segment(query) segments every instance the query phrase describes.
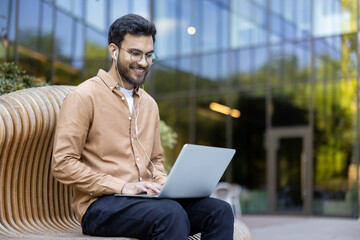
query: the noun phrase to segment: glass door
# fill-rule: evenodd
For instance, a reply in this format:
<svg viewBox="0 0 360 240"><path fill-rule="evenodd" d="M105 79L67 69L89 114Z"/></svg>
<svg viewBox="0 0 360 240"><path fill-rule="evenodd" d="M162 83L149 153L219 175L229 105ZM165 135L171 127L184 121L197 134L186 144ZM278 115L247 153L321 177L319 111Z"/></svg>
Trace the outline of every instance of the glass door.
<svg viewBox="0 0 360 240"><path fill-rule="evenodd" d="M311 151L310 137L311 132L309 127L301 127L281 128L273 128L268 132L267 141L268 153L267 157L268 191L268 208L270 213L291 214L311 214L311 206L312 196L311 198L312 176Z"/></svg>

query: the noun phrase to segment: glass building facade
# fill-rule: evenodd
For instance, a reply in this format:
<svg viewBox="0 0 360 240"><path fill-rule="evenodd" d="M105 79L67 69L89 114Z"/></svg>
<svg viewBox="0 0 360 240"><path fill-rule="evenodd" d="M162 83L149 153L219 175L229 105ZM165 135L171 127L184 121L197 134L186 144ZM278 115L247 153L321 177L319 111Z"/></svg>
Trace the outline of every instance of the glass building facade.
<svg viewBox="0 0 360 240"><path fill-rule="evenodd" d="M237 153L222 180L242 185L241 204L243 213L312 215L359 217L359 166L360 144L359 85L360 7L359 0L75 0L0 0L0 62L13 61L31 74L54 84L68 84L75 85L96 74L99 68L109 69L111 61L107 48L107 31L110 24L119 17L128 13L137 13L155 22L158 31L155 49L160 59L152 68L144 88L158 101L161 117L177 134L177 143L174 149L166 149L166 158L170 163L174 161L183 144L188 143L235 148Z"/></svg>

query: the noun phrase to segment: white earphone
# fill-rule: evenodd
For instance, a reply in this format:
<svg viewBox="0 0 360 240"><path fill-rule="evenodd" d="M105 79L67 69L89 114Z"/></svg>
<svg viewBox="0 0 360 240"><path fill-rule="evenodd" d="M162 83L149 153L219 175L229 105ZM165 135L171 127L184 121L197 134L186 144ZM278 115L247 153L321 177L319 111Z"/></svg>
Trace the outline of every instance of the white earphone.
<svg viewBox="0 0 360 240"><path fill-rule="evenodd" d="M116 54L116 52L114 52L113 55L115 59L115 61L117 61Z"/></svg>

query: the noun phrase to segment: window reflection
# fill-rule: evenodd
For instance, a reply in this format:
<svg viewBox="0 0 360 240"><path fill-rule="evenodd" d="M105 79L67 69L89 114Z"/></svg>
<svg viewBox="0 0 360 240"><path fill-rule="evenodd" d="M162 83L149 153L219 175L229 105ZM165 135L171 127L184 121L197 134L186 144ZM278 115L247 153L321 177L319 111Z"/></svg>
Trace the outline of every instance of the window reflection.
<svg viewBox="0 0 360 240"><path fill-rule="evenodd" d="M16 2L14 1L9 1L9 14L10 14L7 20L9 21L7 24L7 32L9 40L14 41L15 41L16 29L15 23L16 11ZM19 21L19 29L18 29L20 32L21 25Z"/></svg>
<svg viewBox="0 0 360 240"><path fill-rule="evenodd" d="M54 68L55 66L55 72L53 78L53 82L54 84L63 85L69 85L78 84L82 81L79 70L69 65L63 63L59 61L55 61Z"/></svg>
<svg viewBox="0 0 360 240"><path fill-rule="evenodd" d="M248 83L247 84L251 83L252 75L253 57L252 59L253 53L252 55L253 50L251 49L247 49L239 51L239 56L238 75L238 84L241 85Z"/></svg>
<svg viewBox="0 0 360 240"><path fill-rule="evenodd" d="M84 67L85 79L89 78L97 74L99 68L106 70L108 67L109 62L107 57L108 55L107 36L100 33L90 28L86 28L86 32L85 53L85 63Z"/></svg>
<svg viewBox="0 0 360 240"><path fill-rule="evenodd" d="M99 30L103 31L107 30L105 26L106 24L105 11L106 3L105 5L105 0L86 0L86 22L95 27Z"/></svg>
<svg viewBox="0 0 360 240"><path fill-rule="evenodd" d="M265 44L267 40L266 35L266 23L267 25L266 9L262 6L248 0L244 1L237 1L233 0L232 2L233 6L231 20L232 18L231 27L232 25L231 34L231 43L233 48L251 46Z"/></svg>
<svg viewBox="0 0 360 240"><path fill-rule="evenodd" d="M304 41L299 43L294 46L296 48L295 51L297 62L298 72L295 74L300 77L298 78L301 80L306 80L311 78L310 74L311 64L311 53L310 49L311 49L310 45L310 41Z"/></svg>
<svg viewBox="0 0 360 240"><path fill-rule="evenodd" d="M180 54L185 56L191 54L194 50L195 37L196 39L198 35L191 35L187 34L187 28L191 26L197 27L199 26L195 25L193 13L194 11L194 4L192 0L184 0L179 2L181 8L180 13L179 33L180 37Z"/></svg>
<svg viewBox="0 0 360 240"><path fill-rule="evenodd" d="M49 34L44 34L40 37L38 29L42 26L39 26L40 10L40 1L37 0L32 2L21 0L23 1L19 1L19 31L18 40L20 44L17 46L18 60L18 64L30 74L40 77L44 81L50 78L50 65L49 58L45 55L36 51L45 47L48 51L48 54L51 50L51 41L50 43L51 35ZM16 6L13 4L12 8Z"/></svg>
<svg viewBox="0 0 360 240"><path fill-rule="evenodd" d="M29 1L24 0L20 0L19 9L19 42L29 47L36 48L38 48L38 34L37 36L38 30L37 32L39 22L40 2L39 0Z"/></svg>
<svg viewBox="0 0 360 240"><path fill-rule="evenodd" d="M267 79L267 73L269 64L267 63L269 62L267 48L265 47L259 47L254 49L254 52L253 56L254 60L253 65L253 70L256 77L254 80L253 84L256 83L261 83L265 84Z"/></svg>
<svg viewBox="0 0 360 240"><path fill-rule="evenodd" d="M265 111L266 107L265 102L265 92L260 90L255 90L257 91L235 93L232 95L233 103L233 107L237 109L241 112L240 118L232 118L232 123L233 127L232 134L232 140L233 146L237 151L232 161L233 181L241 184L244 186L243 193L241 196L241 205L243 213L265 213L267 209L266 176L266 152L264 146L265 139L264 139L266 127L265 126Z"/></svg>
<svg viewBox="0 0 360 240"><path fill-rule="evenodd" d="M156 92L161 93L166 93L173 92L180 89L177 88L178 84L177 71L177 61L173 60L166 60L168 61L159 63L161 62L156 63L152 68L153 80L154 78ZM181 74L185 74L187 73L183 73Z"/></svg>
<svg viewBox="0 0 360 240"><path fill-rule="evenodd" d="M272 14L275 14L280 15L282 13L281 9L282 11L282 4L283 0L271 0L270 3L270 7Z"/></svg>
<svg viewBox="0 0 360 240"><path fill-rule="evenodd" d="M270 24L271 32L271 36L270 40L274 43L281 41L303 38L307 37L309 33L310 29L310 15L308 10L310 9L310 0L299 1L291 0L287 1L277 0L272 0L270 6L271 15L270 16L271 26Z"/></svg>
<svg viewBox="0 0 360 240"><path fill-rule="evenodd" d="M230 19L228 16L228 10L224 8L221 8L219 12L219 31L218 35L220 43L219 46L219 48L223 50L227 50L230 46L229 47L230 35Z"/></svg>
<svg viewBox="0 0 360 240"><path fill-rule="evenodd" d="M267 2L267 0L254 0L254 2L255 2L259 5L266 8Z"/></svg>
<svg viewBox="0 0 360 240"><path fill-rule="evenodd" d="M84 43L84 27L80 22L76 22L76 26L75 34L76 32L75 40L75 44L74 57L72 63L72 65L79 69L80 69L83 67L84 59L84 52L85 48Z"/></svg>
<svg viewBox="0 0 360 240"><path fill-rule="evenodd" d="M356 9L356 1L352 1L322 0L317 1L313 1L314 6L314 10L313 25L314 23L313 31L313 35L317 37L330 35L335 34L339 34L352 32L356 31L356 22L357 16Z"/></svg>
<svg viewBox="0 0 360 240"><path fill-rule="evenodd" d="M275 37L271 39L273 40L272 42L280 41L283 40L284 36L283 26L283 22L279 15L273 14L271 14L271 29L272 33L274 36Z"/></svg>
<svg viewBox="0 0 360 240"><path fill-rule="evenodd" d="M314 40L315 52L315 75L317 80L332 78L336 78L343 77L347 78L356 76L356 34L351 34L347 35L325 38L319 39Z"/></svg>
<svg viewBox="0 0 360 240"><path fill-rule="evenodd" d="M261 30L265 32L266 30L267 19L266 14L266 8L265 8L261 6L260 7L255 5L253 7L253 12L256 17L252 17L254 18L254 22L256 23L257 29ZM265 42L266 40L266 38L261 39L263 40L258 39L256 40L260 43Z"/></svg>
<svg viewBox="0 0 360 240"><path fill-rule="evenodd" d="M219 16L218 11L219 11L218 7L216 7L214 3L209 1L203 1L203 6L202 6L204 10L202 15L202 27L203 28L199 29L199 34L201 34L202 43L198 46L202 48L203 52L205 52L217 49L218 45L218 30Z"/></svg>
<svg viewBox="0 0 360 240"><path fill-rule="evenodd" d="M52 16L53 14L53 10L50 5L46 3L42 3L42 19L40 29L41 29L41 33L39 41L39 49L50 56L52 52L52 38L53 24L53 20Z"/></svg>
<svg viewBox="0 0 360 240"><path fill-rule="evenodd" d="M352 107L356 101L355 79L350 81L345 79L340 81L331 81L325 85L318 83L314 87L315 107L315 115L314 148L316 149L314 157L315 174L314 175L315 186L314 197L314 210L316 214L335 215L345 215L352 216L356 211L354 202L356 194L355 181L353 168L355 160L352 153L354 144L353 140L355 137L354 125L353 120L355 119L356 109Z"/></svg>
<svg viewBox="0 0 360 240"><path fill-rule="evenodd" d="M271 81L273 84L278 83L280 83L282 80L283 73L284 69L283 64L284 59L283 58L283 47L280 45L273 45L271 48L271 58L272 58L270 63L271 69Z"/></svg>
<svg viewBox="0 0 360 240"><path fill-rule="evenodd" d="M290 212L294 213L296 212L301 213L304 209L303 184L302 184L304 176L302 172L304 171L303 166L302 159L304 148L305 147L303 143L305 137L279 137L274 141L277 141L277 147L275 160L276 164L276 203L276 207L277 211L283 213Z"/></svg>
<svg viewBox="0 0 360 240"><path fill-rule="evenodd" d="M198 97L196 100L196 143L202 145L224 147L226 147L226 126L225 122L227 116L223 114L213 111L209 107L210 103L214 102L219 103L226 106L225 96L210 96L208 97ZM208 130L211 129L211 131Z"/></svg>
<svg viewBox="0 0 360 240"><path fill-rule="evenodd" d="M218 66L218 55L216 54L208 54L206 55L202 55L199 59L199 72L197 83L197 87L201 88L202 89L210 87L215 80L217 79L218 75L218 70L217 72Z"/></svg>
<svg viewBox="0 0 360 240"><path fill-rule="evenodd" d="M77 1L69 0L56 0L56 5L62 9L72 14L76 17L78 18L82 18L83 0L75 0Z"/></svg>
<svg viewBox="0 0 360 240"><path fill-rule="evenodd" d="M171 126L174 131L177 135L177 142L172 150L165 149L165 155L166 161L165 165L168 167L173 165L181 149L184 144L189 143L189 113L189 100L186 98L182 98L175 101L171 100L165 101L158 101L159 110L160 114L160 118L165 121L167 125Z"/></svg>
<svg viewBox="0 0 360 240"><path fill-rule="evenodd" d="M220 85L220 87L225 87L228 83L228 78L230 69L229 62L229 55L227 52L217 53L218 62L217 66L218 70L217 82L218 81Z"/></svg>
<svg viewBox="0 0 360 240"><path fill-rule="evenodd" d="M132 1L130 0L110 0L110 23L112 23L117 19L122 16L130 12L130 10L129 1Z"/></svg>
<svg viewBox="0 0 360 240"><path fill-rule="evenodd" d="M157 34L156 51L160 59L164 58L173 57L177 54L177 35L178 23L176 17L177 2L174 0L155 0L155 14L154 18L157 29Z"/></svg>
<svg viewBox="0 0 360 240"><path fill-rule="evenodd" d="M7 30L7 22L8 14L9 4L9 0L0 0L0 6L1 4L0 13L0 37L3 37Z"/></svg>
<svg viewBox="0 0 360 240"><path fill-rule="evenodd" d="M303 0L301 1L297 1L297 5L296 10L297 8L296 19L296 29L297 33L296 34L297 38L304 38L308 36L309 36L311 27L310 18L311 15L309 10L311 5L311 0Z"/></svg>
<svg viewBox="0 0 360 240"><path fill-rule="evenodd" d="M294 53L295 47L294 49L294 44L290 43L284 43L283 46L282 64L283 70L281 78L281 80L285 83L293 82L294 83L298 80L296 74L297 66L298 64L297 57Z"/></svg>
<svg viewBox="0 0 360 240"><path fill-rule="evenodd" d="M238 1L232 0L232 6L231 25L232 29L231 30L231 47L236 48L242 46L247 46L251 45L252 36L255 25L250 21L251 17L251 5L247 0L242 2Z"/></svg>
<svg viewBox="0 0 360 240"><path fill-rule="evenodd" d="M138 14L142 16L147 19L150 19L150 0L135 0L137 1L132 1L133 7L133 13Z"/></svg>
<svg viewBox="0 0 360 240"><path fill-rule="evenodd" d="M8 17L9 1L7 0L0 0L0 5L2 6L0 9L0 61L1 63L4 59L6 62L8 55L8 47L10 43L8 39L9 39L8 34L7 20L9 16Z"/></svg>
<svg viewBox="0 0 360 240"><path fill-rule="evenodd" d="M357 43L358 39L357 41L356 33L352 34L343 35L341 40L340 42L341 46L338 47L341 49L341 56L340 54L341 60L339 64L340 64L341 71L340 73L342 77L346 78L350 78L350 77L354 79L356 76L356 63Z"/></svg>
<svg viewBox="0 0 360 240"><path fill-rule="evenodd" d="M178 79L176 80L178 83L178 85L177 90L181 92L182 91L189 90L190 88L190 81L194 81L194 77L191 76L193 69L193 58L181 58L179 61L179 72Z"/></svg>
<svg viewBox="0 0 360 240"><path fill-rule="evenodd" d="M69 16L61 11L57 11L56 16L56 29L55 34L56 54L56 58L67 63L71 63L73 49L72 48L73 44L72 40L73 34L73 19Z"/></svg>
<svg viewBox="0 0 360 240"><path fill-rule="evenodd" d="M290 85L273 88L272 92L271 113L272 126L286 126L309 125L309 117L310 95L310 83L304 84Z"/></svg>
<svg viewBox="0 0 360 240"><path fill-rule="evenodd" d="M266 83L266 73L268 65L267 55L267 51L265 47L256 48L244 49L233 53L232 64L231 62L233 74L231 74L232 82L235 86L245 87L262 83Z"/></svg>

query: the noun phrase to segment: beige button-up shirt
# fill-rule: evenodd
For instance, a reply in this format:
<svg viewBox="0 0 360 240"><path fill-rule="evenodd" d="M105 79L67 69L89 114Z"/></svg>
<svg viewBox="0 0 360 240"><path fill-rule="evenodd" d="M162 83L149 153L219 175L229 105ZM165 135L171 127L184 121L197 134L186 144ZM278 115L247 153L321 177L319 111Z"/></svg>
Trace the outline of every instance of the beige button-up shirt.
<svg viewBox="0 0 360 240"><path fill-rule="evenodd" d="M72 202L72 208L80 221L89 206L99 196L120 193L125 183L143 181L154 181L162 185L165 181L167 176L164 170L160 138L160 121L158 107L153 98L143 90L137 87L134 92L134 107L133 114L131 114L124 94L117 87L118 82L103 70L99 70L97 76L85 81L69 93L62 104L55 135L52 164L52 171L55 178L65 184L71 184L74 188L74 194ZM147 157L153 162L153 166Z"/></svg>

